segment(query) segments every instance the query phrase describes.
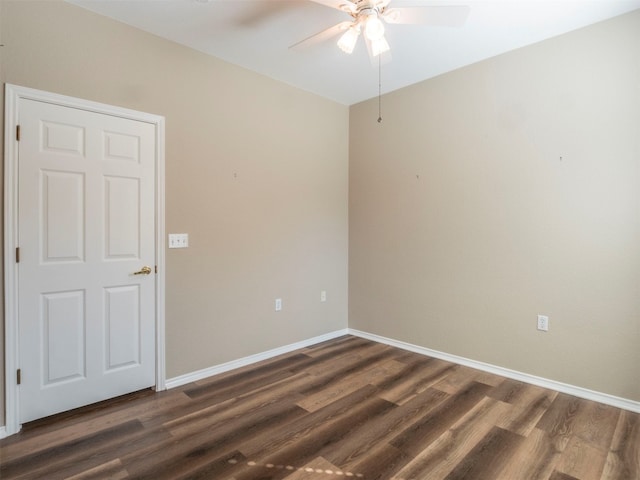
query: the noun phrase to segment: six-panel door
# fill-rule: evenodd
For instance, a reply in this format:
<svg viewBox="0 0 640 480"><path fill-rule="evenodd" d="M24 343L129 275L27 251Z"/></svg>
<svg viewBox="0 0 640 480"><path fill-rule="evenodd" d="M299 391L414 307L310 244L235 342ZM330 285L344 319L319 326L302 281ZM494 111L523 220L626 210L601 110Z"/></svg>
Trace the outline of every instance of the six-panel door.
<svg viewBox="0 0 640 480"><path fill-rule="evenodd" d="M21 139L19 143L19 244L20 248L19 279L19 353L22 382L20 386L20 423L155 385L155 293L154 274L134 274L146 266L155 266L155 129L152 124L43 102L20 99Z"/></svg>

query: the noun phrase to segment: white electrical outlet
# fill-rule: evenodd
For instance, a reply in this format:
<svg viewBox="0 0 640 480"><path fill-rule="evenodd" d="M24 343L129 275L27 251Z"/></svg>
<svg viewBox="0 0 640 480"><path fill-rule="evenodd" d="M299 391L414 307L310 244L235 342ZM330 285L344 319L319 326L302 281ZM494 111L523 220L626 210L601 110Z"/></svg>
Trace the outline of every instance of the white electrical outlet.
<svg viewBox="0 0 640 480"><path fill-rule="evenodd" d="M276 299L275 300L275 311L281 311L282 309L282 299L278 298Z"/></svg>
<svg viewBox="0 0 640 480"><path fill-rule="evenodd" d="M537 329L541 331L548 331L549 329L549 317L544 315L538 315L537 318Z"/></svg>
<svg viewBox="0 0 640 480"><path fill-rule="evenodd" d="M323 290L320 294L320 301L322 302L326 302L327 300L327 292Z"/></svg>

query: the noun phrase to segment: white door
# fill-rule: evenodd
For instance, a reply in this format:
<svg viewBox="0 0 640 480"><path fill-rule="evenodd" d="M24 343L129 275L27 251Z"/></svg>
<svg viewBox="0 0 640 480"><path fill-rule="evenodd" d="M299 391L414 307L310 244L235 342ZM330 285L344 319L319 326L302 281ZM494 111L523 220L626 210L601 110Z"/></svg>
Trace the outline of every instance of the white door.
<svg viewBox="0 0 640 480"><path fill-rule="evenodd" d="M18 315L20 384L19 389L19 419L21 423L155 385L155 186L156 132L153 124L100 113L22 98L19 103L20 125L18 180ZM139 273L144 267L150 267L150 273Z"/></svg>

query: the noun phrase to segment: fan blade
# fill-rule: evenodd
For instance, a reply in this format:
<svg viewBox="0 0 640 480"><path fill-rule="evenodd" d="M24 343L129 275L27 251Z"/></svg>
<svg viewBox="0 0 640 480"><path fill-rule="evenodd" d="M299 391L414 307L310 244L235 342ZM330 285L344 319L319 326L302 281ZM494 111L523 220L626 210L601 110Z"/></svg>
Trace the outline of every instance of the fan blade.
<svg viewBox="0 0 640 480"><path fill-rule="evenodd" d="M355 13L357 9L356 4L349 0L310 0L316 3L320 4L343 11L349 12L351 13Z"/></svg>
<svg viewBox="0 0 640 480"><path fill-rule="evenodd" d="M444 26L459 27L465 24L470 11L470 6L423 6L421 7L399 7L388 9L382 14L382 18L388 23L393 24L422 24L436 26Z"/></svg>
<svg viewBox="0 0 640 480"><path fill-rule="evenodd" d="M294 44L289 47L290 50L297 50L310 47L329 39L345 31L354 24L353 22L345 21L304 39L301 41Z"/></svg>

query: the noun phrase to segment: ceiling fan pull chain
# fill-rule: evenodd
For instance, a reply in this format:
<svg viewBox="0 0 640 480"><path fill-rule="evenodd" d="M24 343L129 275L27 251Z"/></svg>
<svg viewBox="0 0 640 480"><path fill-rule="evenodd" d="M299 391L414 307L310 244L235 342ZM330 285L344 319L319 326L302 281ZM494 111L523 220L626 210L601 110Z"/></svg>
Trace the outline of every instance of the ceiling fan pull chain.
<svg viewBox="0 0 640 480"><path fill-rule="evenodd" d="M378 124L382 122L381 109L381 55L378 55L378 63L379 63L378 67L379 79L378 77L379 82L378 97L378 111L379 115L377 120Z"/></svg>

